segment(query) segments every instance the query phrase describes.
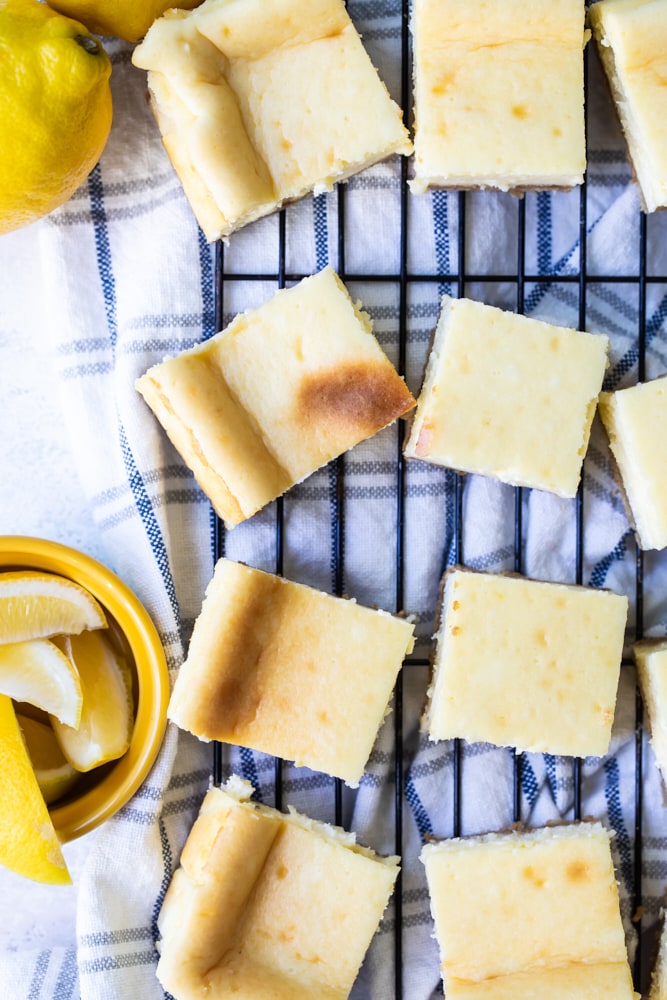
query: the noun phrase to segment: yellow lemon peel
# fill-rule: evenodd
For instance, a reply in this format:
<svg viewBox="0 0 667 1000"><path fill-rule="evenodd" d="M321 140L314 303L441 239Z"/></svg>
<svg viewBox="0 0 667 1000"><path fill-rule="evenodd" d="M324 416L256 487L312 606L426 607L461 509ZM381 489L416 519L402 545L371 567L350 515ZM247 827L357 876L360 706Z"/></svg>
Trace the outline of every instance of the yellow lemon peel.
<svg viewBox="0 0 667 1000"><path fill-rule="evenodd" d="M141 2L134 0L49 0L50 6L56 10L85 24L90 31L100 35L116 36L132 42L143 38L151 24L168 9L175 6L190 10L198 6L203 0L182 0L177 4L170 0L145 0Z"/></svg>
<svg viewBox="0 0 667 1000"><path fill-rule="evenodd" d="M71 19L34 0L0 0L0 50L2 54L2 73L0 77L0 233L5 233L37 220L68 200L98 162L107 140L111 125L112 103L110 86L111 62L101 45L80 22Z"/></svg>
<svg viewBox="0 0 667 1000"><path fill-rule="evenodd" d="M0 694L0 798L2 805L0 812L0 863L17 874L39 882L55 884L70 884L71 880L58 838L36 779L11 699Z"/></svg>

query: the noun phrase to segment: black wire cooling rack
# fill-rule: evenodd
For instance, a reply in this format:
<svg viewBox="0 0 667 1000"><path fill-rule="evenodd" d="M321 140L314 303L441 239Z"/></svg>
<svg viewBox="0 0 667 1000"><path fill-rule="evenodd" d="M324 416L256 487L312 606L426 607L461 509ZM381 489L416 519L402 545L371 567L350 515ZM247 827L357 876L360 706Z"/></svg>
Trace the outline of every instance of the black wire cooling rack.
<svg viewBox="0 0 667 1000"><path fill-rule="evenodd" d="M469 267L469 244L478 222L475 196L462 191L453 195L457 211L451 213L450 243L453 248L456 267L422 272L411 269L409 247L412 219L412 196L408 190L409 161L403 158L400 165L400 220L398 228L398 268L387 274L347 267L348 243L346 220L348 190L341 184L331 197L336 198L335 269L346 283L392 285L398 302L398 370L405 375L409 335L408 312L411 286L431 282L455 295L467 295L471 286L502 287L518 313L524 313L528 288L557 283L577 297L578 328L587 329L590 285L621 285L636 303L636 376L641 382L646 376L647 289L652 283L667 284L667 275L650 272L648 250L653 219L638 212L636 266L631 273L589 273L587 249L589 238L589 179L567 202L571 212L572 198L578 196L578 259L560 272L526 268L527 216L537 195L532 193L516 201L515 255L491 273ZM291 268L288 263L290 208L279 213L275 267L252 271L227 267L227 248L221 243L216 248L216 327L221 330L228 318L227 299L236 284L264 282L276 289L293 284L311 272ZM632 874L634 883L630 908L638 937L632 964L637 989L646 986L649 947L642 943L643 869L642 803L644 758L643 708L637 692L635 708L635 788ZM393 782L393 815L386 819L393 829L394 852L403 855L406 802L404 792L405 776L403 699L406 670L429 665L423 654L409 657L396 686L392 719L394 741ZM393 610L404 609L405 561L410 559L405 532L406 466L402 455L403 427L397 427L393 467L397 527L393 557L396 583ZM346 556L345 521L347 480L345 460L339 458L329 469L334 508L332 542L334 566L332 593L343 594ZM411 46L408 1L394 5L400 28L400 92L393 95L411 118ZM399 878L393 903L393 997L406 999L402 884ZM454 541L442 563L465 563L465 479L452 473L455 511ZM466 832L462 827L463 802L467 792L460 741L453 745L452 831L455 836ZM586 521L585 491L581 486L574 504L577 537L570 582L584 583L584 537ZM514 540L509 569L524 573L524 489L514 490ZM635 608L633 638L644 634L644 556L636 549L632 600ZM274 571L283 573L286 541L284 500L275 502ZM508 822L522 822L522 755L512 755L513 801ZM581 760L572 761L573 804L570 817L577 820L588 813L582 787ZM333 784L333 819L338 825L343 821L345 790L338 779ZM224 749L215 743L213 753L213 780L218 783L224 778ZM283 808L283 761L275 760L275 807ZM225 555L227 537L220 522L216 522L216 556ZM589 44L586 55L586 89L593 66L598 74L597 56ZM557 213L562 195L555 193L552 204ZM356 8L349 4L353 20Z"/></svg>

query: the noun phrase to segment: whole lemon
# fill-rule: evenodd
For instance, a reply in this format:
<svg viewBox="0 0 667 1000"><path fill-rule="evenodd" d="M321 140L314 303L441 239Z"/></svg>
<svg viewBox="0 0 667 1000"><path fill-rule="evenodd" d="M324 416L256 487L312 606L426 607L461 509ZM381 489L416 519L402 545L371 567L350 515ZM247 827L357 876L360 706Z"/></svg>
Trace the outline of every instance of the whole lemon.
<svg viewBox="0 0 667 1000"><path fill-rule="evenodd" d="M0 0L0 215L0 234L35 221L66 201L86 178L99 159L109 134L112 114L112 102L109 81L111 65L108 55L82 24L58 14L36 0Z"/></svg>
<svg viewBox="0 0 667 1000"><path fill-rule="evenodd" d="M100 35L116 36L131 42L139 41L145 35L152 23L168 9L174 7L191 10L198 6L203 0L124 0L48 0L50 6L64 14L79 20L87 26L90 31Z"/></svg>

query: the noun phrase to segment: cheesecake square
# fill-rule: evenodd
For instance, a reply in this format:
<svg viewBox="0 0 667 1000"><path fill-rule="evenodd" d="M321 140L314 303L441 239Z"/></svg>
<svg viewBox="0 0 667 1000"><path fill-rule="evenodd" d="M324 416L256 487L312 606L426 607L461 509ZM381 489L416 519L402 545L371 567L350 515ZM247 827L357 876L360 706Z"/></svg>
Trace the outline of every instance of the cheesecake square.
<svg viewBox="0 0 667 1000"><path fill-rule="evenodd" d="M586 164L584 117L584 86L585 0L535 0L528 5L510 0L414 0L412 17L415 126L414 176L410 185L415 195L433 188L492 188L503 190L569 188L582 183Z"/></svg>
<svg viewBox="0 0 667 1000"><path fill-rule="evenodd" d="M403 618L370 608L223 558L218 561L193 631L188 653L175 684L168 710L170 720L203 740L218 740L272 754L344 780L355 787L360 780L388 705L404 657L412 650L414 626Z"/></svg>
<svg viewBox="0 0 667 1000"><path fill-rule="evenodd" d="M608 749L614 715L628 607L628 598L598 589L537 581L518 576L477 572L455 567L444 574L431 682L423 722L431 740L458 738L526 750L584 757L604 755Z"/></svg>
<svg viewBox="0 0 667 1000"><path fill-rule="evenodd" d="M135 384L228 528L236 526L316 470L414 408L414 398L373 335L370 318L351 297L335 272L329 266L291 288L282 290L262 306L238 315L220 334L149 369Z"/></svg>
<svg viewBox="0 0 667 1000"><path fill-rule="evenodd" d="M355 835L295 812L283 813L251 800L253 786L234 776L223 787L210 787L186 842L163 903L158 920L160 958L156 976L166 992L180 1000L198 1000L202 997L285 1000L346 1000L391 895L398 872L398 857L385 858L356 843Z"/></svg>
<svg viewBox="0 0 667 1000"><path fill-rule="evenodd" d="M649 989L646 995L646 1000L665 1000L667 996L667 926L665 920L664 902L661 912L657 948L652 964Z"/></svg>
<svg viewBox="0 0 667 1000"><path fill-rule="evenodd" d="M201 227L209 241L226 237L242 226L312 192L330 190L334 184L395 153L408 155L413 149L398 106L391 99L367 53L342 0L311 0L306 4L293 0L207 0L193 11L169 10L151 26L143 42L133 51L133 64L147 71L151 103L166 148Z"/></svg>
<svg viewBox="0 0 667 1000"><path fill-rule="evenodd" d="M605 336L557 326L468 299L444 296L417 406L405 448L405 455L465 472L478 473L512 485L533 487L565 497L575 497L607 361L610 340Z"/></svg>
<svg viewBox="0 0 667 1000"><path fill-rule="evenodd" d="M638 1000L632 985L610 845L610 833L598 821L500 833L426 843L420 858L425 867L432 911L441 958L441 970L447 1000L558 1000L568 997L587 1000Z"/></svg>
<svg viewBox="0 0 667 1000"><path fill-rule="evenodd" d="M667 377L663 376L654 380L600 395L599 410L602 421L609 437L610 446L620 478L627 510L641 549L664 549L667 545L667 441L662 433L655 432L667 423Z"/></svg>
<svg viewBox="0 0 667 1000"><path fill-rule="evenodd" d="M590 22L624 135L644 210L650 212L667 207L667 50L667 0L601 0L590 7Z"/></svg>
<svg viewBox="0 0 667 1000"><path fill-rule="evenodd" d="M633 650L640 690L648 718L651 743L658 767L665 783L667 783L667 639L647 639L635 643Z"/></svg>

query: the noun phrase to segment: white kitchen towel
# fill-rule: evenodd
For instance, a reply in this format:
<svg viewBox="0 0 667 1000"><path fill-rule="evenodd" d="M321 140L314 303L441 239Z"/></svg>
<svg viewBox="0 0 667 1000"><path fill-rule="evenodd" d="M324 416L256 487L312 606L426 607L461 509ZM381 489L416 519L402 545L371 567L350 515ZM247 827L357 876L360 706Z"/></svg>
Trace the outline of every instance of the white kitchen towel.
<svg viewBox="0 0 667 1000"><path fill-rule="evenodd" d="M145 75L130 64L131 46L109 40L113 62L114 126L101 163L67 205L33 228L50 316L48 331L65 419L107 562L139 595L159 629L175 677L217 555L215 523L208 503L133 385L150 365L215 333L216 265L224 271L220 305L224 324L237 312L266 300L283 281L333 264L371 315L381 344L417 393L442 292L467 295L553 321L607 333L613 342L608 388L637 380L638 283L615 279L638 273L641 245L638 202L621 138L592 53L588 104L589 168L585 209L585 258L581 249L582 192L531 194L523 201L498 193L409 195L404 164L395 159L352 178L342 191L311 197L234 235L218 252L205 244L161 143L146 101ZM375 850L403 855L400 893L387 912L352 993L354 1000L427 999L442 994L425 879L418 855L425 838L506 828L517 818L532 825L580 814L599 817L615 832L614 849L629 947L634 948L633 902L636 762L634 673L624 666L610 755L578 766L568 759L536 754L522 756L517 771L510 751L483 745L429 743L419 731L440 575L453 561L486 570L516 569L537 578L607 586L635 601L635 546L614 482L606 439L596 422L585 466L582 504L526 489L520 493L522 541L517 567L515 490L481 478L399 460L401 428L391 427L293 489L286 498L222 537L226 555L371 605L414 614L419 640L357 792L340 791L329 778L246 751L224 750L221 770L249 777L266 803L280 802L331 822L337 817ZM212 748L170 728L157 764L137 796L98 834L78 889L77 948L0 955L0 978L8 996L45 1000L150 1000L164 995L155 977L157 913L212 772ZM665 883L667 835L661 785L644 739L644 929L654 928ZM394 98L401 102L401 2L356 0L348 8ZM667 371L667 284L667 278L646 283L647 375ZM667 563L653 555L645 565L644 632L667 632ZM648 245L651 275L667 275L665 219L650 219ZM33 295L29 276L16 274Z"/></svg>

